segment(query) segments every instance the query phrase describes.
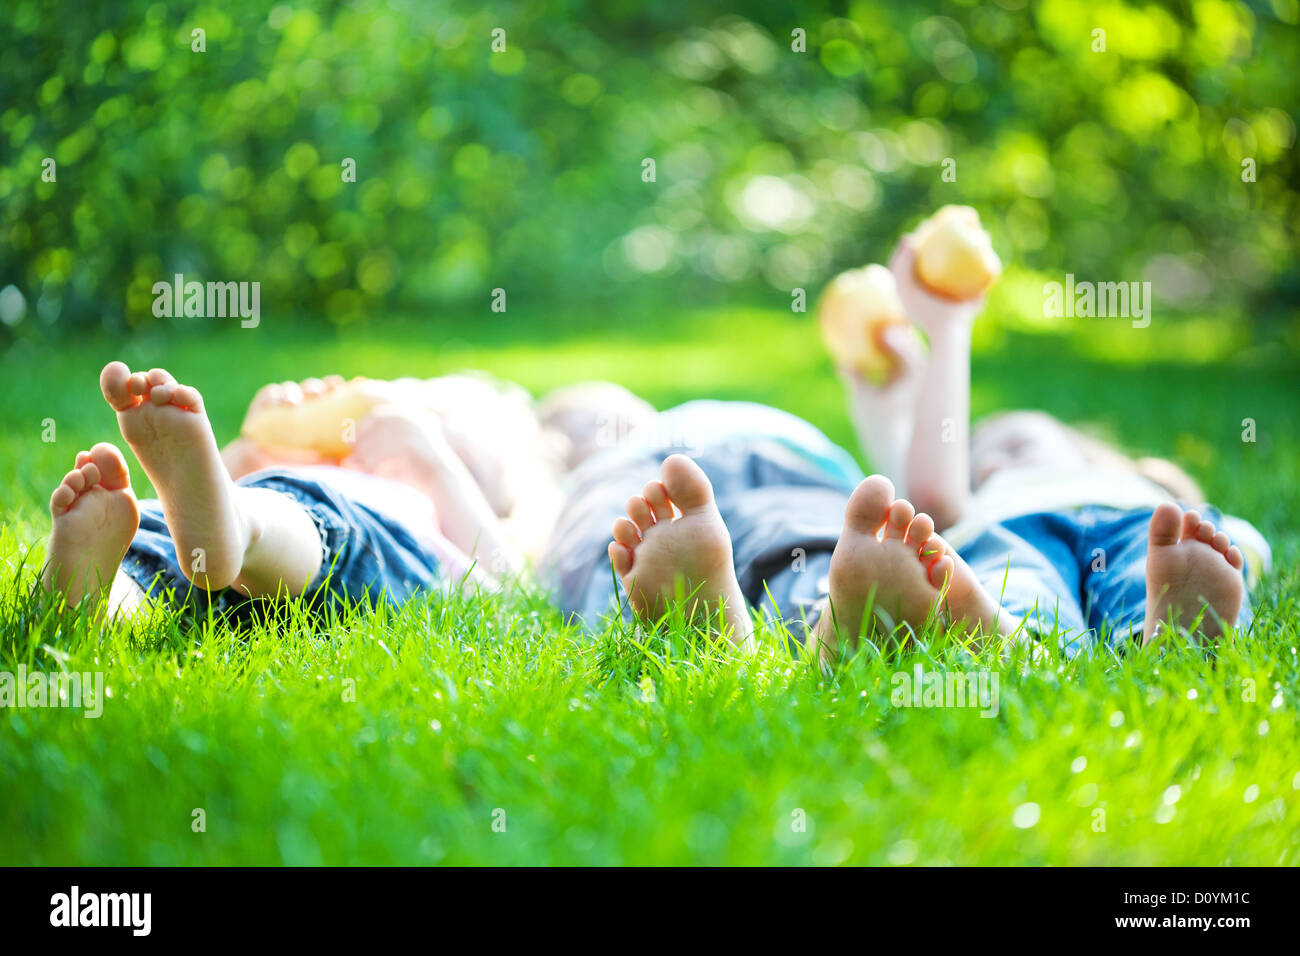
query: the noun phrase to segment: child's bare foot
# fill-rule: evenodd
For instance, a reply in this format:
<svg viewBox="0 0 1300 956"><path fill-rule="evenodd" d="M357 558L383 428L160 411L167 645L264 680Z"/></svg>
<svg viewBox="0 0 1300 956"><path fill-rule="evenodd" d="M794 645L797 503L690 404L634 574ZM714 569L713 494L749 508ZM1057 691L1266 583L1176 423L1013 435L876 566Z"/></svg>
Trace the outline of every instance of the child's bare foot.
<svg viewBox="0 0 1300 956"><path fill-rule="evenodd" d="M861 482L846 506L845 524L830 563L830 604L814 628L824 660L836 652L841 635L853 643L861 633L871 634L873 623L864 621L868 601L889 628L904 623L919 631L931 614L940 613L952 621L983 628L986 633L995 633L999 623L997 605L962 559L934 531L934 523L927 514L917 514L909 501L894 498L894 485L884 476L874 475Z"/></svg>
<svg viewBox="0 0 1300 956"><path fill-rule="evenodd" d="M713 616L721 606L731 641L739 645L746 643L752 629L735 571L730 535L716 506L710 481L699 466L688 457L678 454L665 459L661 469L661 481L647 482L640 496L635 496L627 503L627 517L616 520L608 554L636 612L650 622L662 616L681 585L681 596L694 601L695 609ZM674 504L681 515L674 519Z"/></svg>
<svg viewBox="0 0 1300 956"><path fill-rule="evenodd" d="M158 494L184 573L196 586L216 591L233 584L240 573L252 532L234 502L234 485L223 463L198 390L178 383L170 373L162 369L132 373L122 362L110 362L102 371L100 381L104 397L116 412L121 433L135 453Z"/></svg>
<svg viewBox="0 0 1300 956"><path fill-rule="evenodd" d="M1196 511L1183 512L1175 504L1165 503L1156 508L1149 525L1149 548L1146 567L1147 597L1143 644L1148 643L1171 619L1175 627L1189 629L1204 609L1199 629L1204 636L1212 639L1221 636L1225 627L1234 626L1241 607L1244 591L1242 554L1212 522L1202 519Z"/></svg>
<svg viewBox="0 0 1300 956"><path fill-rule="evenodd" d="M52 529L42 581L46 591L63 595L69 605L75 605L88 596L96 603L108 592L123 557L138 527L139 512L135 496L130 486L127 466L120 451L110 443L98 443L89 452L81 450L76 457L75 468L67 473L50 498Z"/></svg>

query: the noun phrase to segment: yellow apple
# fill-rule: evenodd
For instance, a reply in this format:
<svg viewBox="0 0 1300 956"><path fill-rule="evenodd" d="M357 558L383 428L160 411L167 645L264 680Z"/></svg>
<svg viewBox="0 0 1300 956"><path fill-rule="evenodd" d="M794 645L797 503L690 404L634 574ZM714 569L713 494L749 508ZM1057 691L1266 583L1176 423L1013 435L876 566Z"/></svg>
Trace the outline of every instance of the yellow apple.
<svg viewBox="0 0 1300 956"><path fill-rule="evenodd" d="M881 348L881 336L891 326L906 325L908 321L900 300L892 273L882 265L872 264L859 269L846 271L834 279L826 289L819 306L819 321L826 346L838 365L878 384L891 378L897 372L895 356Z"/></svg>
<svg viewBox="0 0 1300 956"><path fill-rule="evenodd" d="M956 301L972 299L982 295L1002 273L1001 263L991 244L990 236L981 226L977 213L972 207L949 205L941 208L915 231L915 264L917 277L925 287L935 294Z"/></svg>
<svg viewBox="0 0 1300 956"><path fill-rule="evenodd" d="M341 460L351 453L356 424L377 405L392 400L388 383L364 378L356 378L334 388L322 395L291 405L270 406L250 413L243 423L240 433L267 450L311 451L330 459Z"/></svg>

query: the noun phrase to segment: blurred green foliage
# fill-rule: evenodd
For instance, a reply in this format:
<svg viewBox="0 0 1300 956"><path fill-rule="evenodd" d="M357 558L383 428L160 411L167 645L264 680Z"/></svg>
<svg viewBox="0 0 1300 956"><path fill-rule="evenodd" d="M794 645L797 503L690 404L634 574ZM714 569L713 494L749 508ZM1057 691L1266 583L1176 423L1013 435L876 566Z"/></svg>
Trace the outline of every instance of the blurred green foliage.
<svg viewBox="0 0 1300 956"><path fill-rule="evenodd" d="M396 307L430 310L453 303L488 302L493 287L532 301L609 301L657 287L676 295L757 294L786 301L796 285L814 291L837 269L884 257L896 236L938 204L961 201L980 208L1004 257L1042 272L1108 280L1153 279L1164 307L1267 320L1300 300L1294 228L1300 216L1295 158L1299 0L1203 0L1138 5L1092 0L919 3L759 3L744 13L712 0L679 5L610 0L493 4L363 0L271 6L240 0L185 6L127 0L106 5L8 0L1 15L4 95L0 111L0 337L34 337L45 326L139 327L168 320L153 317L151 286L182 272L187 279L260 281L263 315L318 315L343 323ZM942 181L944 159L956 159L956 182ZM1243 182L1243 160L1254 160L1256 182ZM344 160L355 160L356 182L344 182ZM492 51L495 29L504 29L505 52ZM52 158L57 180L42 180Z"/></svg>

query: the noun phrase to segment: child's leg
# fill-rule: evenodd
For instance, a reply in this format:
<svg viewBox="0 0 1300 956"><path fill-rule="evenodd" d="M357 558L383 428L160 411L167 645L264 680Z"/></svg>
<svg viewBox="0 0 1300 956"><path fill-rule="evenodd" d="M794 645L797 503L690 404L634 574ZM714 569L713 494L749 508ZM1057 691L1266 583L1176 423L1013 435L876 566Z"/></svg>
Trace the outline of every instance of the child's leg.
<svg viewBox="0 0 1300 956"><path fill-rule="evenodd" d="M113 361L101 373L101 387L106 400L117 413L120 430L157 490L183 571L195 585L211 592L231 586L250 596L301 593L321 565L322 548L318 530L307 512L292 499L265 489L237 487L226 470L197 390L179 383L164 369L132 374L124 364Z"/></svg>
<svg viewBox="0 0 1300 956"><path fill-rule="evenodd" d="M922 346L909 327L895 326L883 332L879 347L891 357L896 369L894 377L876 386L851 370L840 369L840 375L848 395L850 416L860 445L872 469L895 483L899 494L907 494L906 464L913 431L917 393L927 360Z"/></svg>
<svg viewBox="0 0 1300 956"><path fill-rule="evenodd" d="M890 263L906 313L927 333L931 348L917 388L912 433L906 460L907 489L916 506L931 514L937 527L945 530L960 518L970 494L969 430L970 411L970 361L972 326L984 303L983 299L955 303L932 295L915 279L915 258L912 237L903 236Z"/></svg>
<svg viewBox="0 0 1300 956"><path fill-rule="evenodd" d="M320 532L306 510L291 497L266 489L235 486L234 503L248 531L239 572L230 586L252 597L301 594L320 568L323 556ZM215 589L194 577L194 581L209 590Z"/></svg>

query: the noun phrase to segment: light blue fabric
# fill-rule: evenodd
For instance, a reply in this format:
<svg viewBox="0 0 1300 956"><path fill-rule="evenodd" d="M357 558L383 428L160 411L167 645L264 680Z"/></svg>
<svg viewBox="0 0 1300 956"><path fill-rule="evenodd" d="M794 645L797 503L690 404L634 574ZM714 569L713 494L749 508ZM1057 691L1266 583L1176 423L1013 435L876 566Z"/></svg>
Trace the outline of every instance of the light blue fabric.
<svg viewBox="0 0 1300 956"><path fill-rule="evenodd" d="M838 487L850 493L866 476L851 456L812 424L785 411L757 403L733 401L695 400L662 412L658 420L660 446L680 448L683 454L692 455L691 449L707 449L721 444L760 440L778 442L801 457Z"/></svg>

